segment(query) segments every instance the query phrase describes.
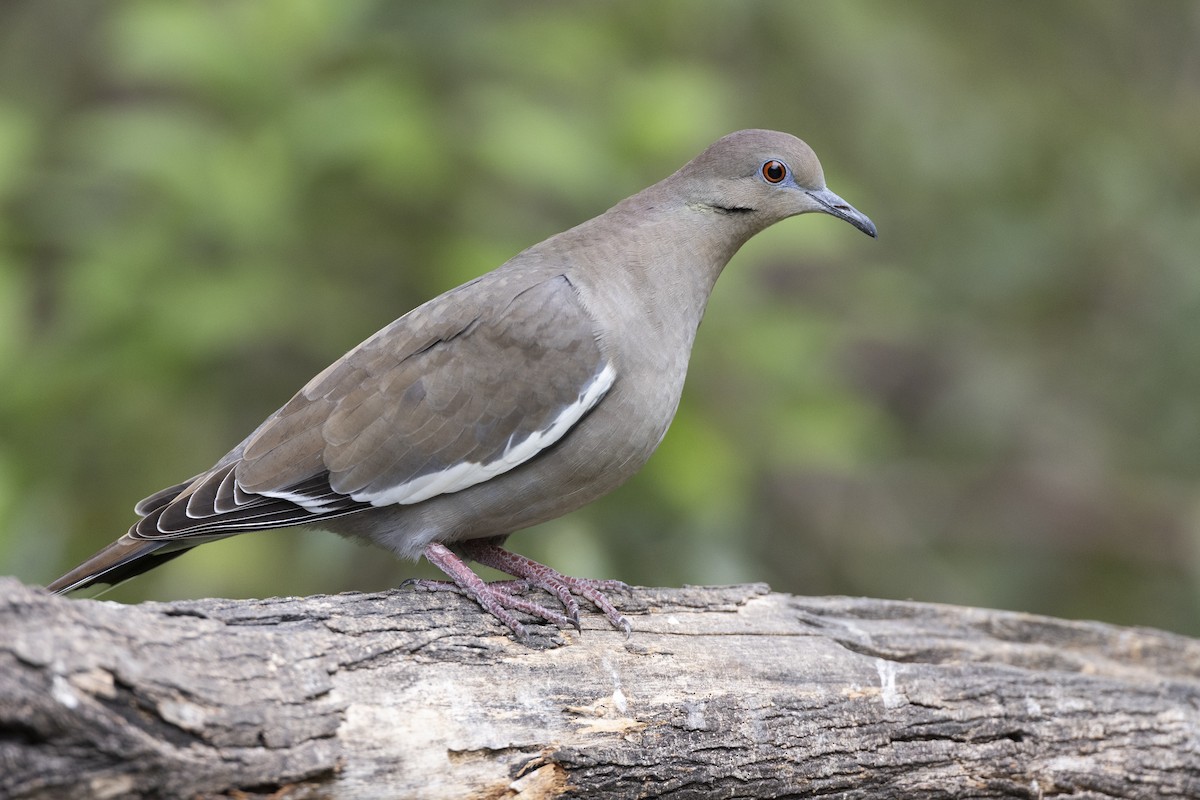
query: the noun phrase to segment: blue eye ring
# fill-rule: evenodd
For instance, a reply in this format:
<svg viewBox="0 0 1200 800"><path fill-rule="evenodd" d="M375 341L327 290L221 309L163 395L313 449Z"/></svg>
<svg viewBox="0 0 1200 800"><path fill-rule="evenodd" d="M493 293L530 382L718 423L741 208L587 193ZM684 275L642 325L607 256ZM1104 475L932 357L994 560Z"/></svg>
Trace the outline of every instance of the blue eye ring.
<svg viewBox="0 0 1200 800"><path fill-rule="evenodd" d="M762 165L761 170L762 177L769 183L774 184L781 183L787 176L789 171L787 167L783 162L773 159L767 161Z"/></svg>

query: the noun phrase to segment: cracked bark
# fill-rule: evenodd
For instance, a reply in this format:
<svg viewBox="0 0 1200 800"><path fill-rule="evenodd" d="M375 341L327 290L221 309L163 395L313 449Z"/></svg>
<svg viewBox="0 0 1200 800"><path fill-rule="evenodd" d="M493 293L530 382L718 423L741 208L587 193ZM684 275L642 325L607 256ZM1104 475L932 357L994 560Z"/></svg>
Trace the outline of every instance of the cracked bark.
<svg viewBox="0 0 1200 800"><path fill-rule="evenodd" d="M540 648L523 648L461 596L404 592L241 601L207 600L131 606L56 598L0 578L0 798L547 798L551 797L1114 798L1200 797L1200 641L1156 631L957 607L849 598L803 598L770 593L762 586L638 590L616 599L636 628L627 639L594 613L585 614L583 635L536 627Z"/></svg>

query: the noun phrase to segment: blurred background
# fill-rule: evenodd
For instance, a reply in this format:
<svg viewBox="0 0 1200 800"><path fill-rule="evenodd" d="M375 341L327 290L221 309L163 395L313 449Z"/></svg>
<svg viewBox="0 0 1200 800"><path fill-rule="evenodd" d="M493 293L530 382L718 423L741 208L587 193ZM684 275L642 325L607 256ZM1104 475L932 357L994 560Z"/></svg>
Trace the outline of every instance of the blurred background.
<svg viewBox="0 0 1200 800"><path fill-rule="evenodd" d="M1194 2L841 2L392 3L381 0L274 0L201 2L10 0L0 5L0 572L44 584L126 530L135 500L208 467L326 364L401 313L670 173L717 137L741 127L775 127L804 137L821 156L830 187L877 222L878 242L827 216L786 221L751 241L724 272L700 332L682 408L659 452L631 484L590 508L512 538L513 548L569 573L654 585L765 580L782 592L911 598L1200 631L1200 6ZM210 544L107 595L125 601L218 595L242 597L380 589L429 571L330 535L289 529Z"/></svg>

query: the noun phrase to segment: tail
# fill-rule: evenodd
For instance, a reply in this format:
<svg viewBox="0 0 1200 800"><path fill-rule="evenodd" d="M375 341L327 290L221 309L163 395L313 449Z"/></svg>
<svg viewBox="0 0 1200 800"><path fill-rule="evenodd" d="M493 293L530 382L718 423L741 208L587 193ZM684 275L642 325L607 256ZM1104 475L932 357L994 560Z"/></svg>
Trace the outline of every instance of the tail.
<svg viewBox="0 0 1200 800"><path fill-rule="evenodd" d="M136 539L126 534L66 574L47 585L46 589L58 595L99 584L114 586L181 555L201 541L193 541L185 544L177 541L160 541Z"/></svg>

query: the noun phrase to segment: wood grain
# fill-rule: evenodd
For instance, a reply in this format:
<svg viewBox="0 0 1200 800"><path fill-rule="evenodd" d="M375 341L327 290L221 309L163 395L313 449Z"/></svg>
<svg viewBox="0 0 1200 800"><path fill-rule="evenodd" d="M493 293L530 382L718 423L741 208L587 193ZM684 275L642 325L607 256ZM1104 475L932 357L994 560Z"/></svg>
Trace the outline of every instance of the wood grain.
<svg viewBox="0 0 1200 800"><path fill-rule="evenodd" d="M636 629L627 639L594 613L585 615L583 634L536 626L538 648L523 647L471 603L453 594L402 592L241 601L211 600L131 605L58 599L7 578L0 583L0 798L21 798L678 798L1133 798L1200 797L1200 641L1157 631L950 606L849 598L803 598L769 592L764 585L637 590L615 598Z"/></svg>

